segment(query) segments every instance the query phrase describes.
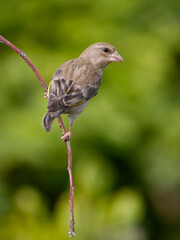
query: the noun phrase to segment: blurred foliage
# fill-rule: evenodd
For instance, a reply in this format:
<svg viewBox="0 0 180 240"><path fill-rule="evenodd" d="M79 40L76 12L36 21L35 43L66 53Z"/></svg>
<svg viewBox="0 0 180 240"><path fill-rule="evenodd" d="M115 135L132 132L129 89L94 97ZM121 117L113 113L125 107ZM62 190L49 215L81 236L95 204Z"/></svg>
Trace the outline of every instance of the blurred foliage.
<svg viewBox="0 0 180 240"><path fill-rule="evenodd" d="M115 240L180 240L179 224L180 220L179 190L180 184L180 80L180 2L176 0L145 1L141 0L95 0L33 0L29 1L15 0L1 0L0 19L1 34L25 52L39 70L48 84L54 72L63 62L77 57L86 47L95 42L107 42L115 46L125 61L124 63L113 63L105 69L100 93L93 99L74 125L72 139L73 167L75 182L75 226L78 240L88 240L92 239ZM0 99L0 240L28 240L67 239L69 223L69 182L67 170L67 157L66 146L60 139L61 133L56 121L53 125L52 131L47 134L41 126L41 119L46 111L46 102L43 98L43 91L35 75L21 58L7 46L0 44L0 74L1 78ZM65 115L64 122L68 123Z"/></svg>

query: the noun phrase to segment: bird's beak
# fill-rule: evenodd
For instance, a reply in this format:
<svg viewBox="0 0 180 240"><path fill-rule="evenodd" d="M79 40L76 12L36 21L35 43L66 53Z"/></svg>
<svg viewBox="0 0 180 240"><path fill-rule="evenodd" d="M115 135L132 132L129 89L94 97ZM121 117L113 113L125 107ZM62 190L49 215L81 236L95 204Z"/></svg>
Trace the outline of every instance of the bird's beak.
<svg viewBox="0 0 180 240"><path fill-rule="evenodd" d="M122 57L121 57L117 51L114 52L114 53L110 55L109 61L112 62L123 62L124 61Z"/></svg>

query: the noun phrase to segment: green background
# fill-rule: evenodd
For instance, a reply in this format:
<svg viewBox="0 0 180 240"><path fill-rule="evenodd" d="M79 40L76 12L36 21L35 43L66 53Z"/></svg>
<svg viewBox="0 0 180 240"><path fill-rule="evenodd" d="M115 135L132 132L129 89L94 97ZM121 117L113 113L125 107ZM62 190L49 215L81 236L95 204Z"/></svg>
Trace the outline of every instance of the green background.
<svg viewBox="0 0 180 240"><path fill-rule="evenodd" d="M75 188L75 219L76 239L83 240L97 239L102 240L179 240L178 224L180 220L179 191L180 183L180 38L180 0L160 0L156 1L128 0L33 0L29 1L15 0L0 0L0 34L24 51L40 72L48 85L54 72L65 61L78 57L85 48L96 42L106 42L114 45L124 60L124 63L112 63L104 71L103 80L99 93L90 103L74 124L72 138L73 168ZM57 121L54 122L51 132L46 134L41 124L41 120L46 111L46 101L43 97L44 92L35 75L24 61L14 52L4 44L0 44L0 240L49 240L68 239L69 221L69 182L67 168L67 155L66 144L60 140L61 134ZM63 116L63 120L68 128L67 116Z"/></svg>

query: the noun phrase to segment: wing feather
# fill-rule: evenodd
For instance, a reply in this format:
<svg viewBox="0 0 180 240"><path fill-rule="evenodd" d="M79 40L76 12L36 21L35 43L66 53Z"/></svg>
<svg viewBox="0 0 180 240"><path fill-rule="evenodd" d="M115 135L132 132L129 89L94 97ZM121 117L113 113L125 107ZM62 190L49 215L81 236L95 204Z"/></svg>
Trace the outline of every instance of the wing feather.
<svg viewBox="0 0 180 240"><path fill-rule="evenodd" d="M65 79L61 78L56 80L52 80L49 89L48 105L47 108L49 112L54 112L61 109L78 105L88 100L97 94L99 87L90 85L81 86L74 84L72 80L66 81Z"/></svg>

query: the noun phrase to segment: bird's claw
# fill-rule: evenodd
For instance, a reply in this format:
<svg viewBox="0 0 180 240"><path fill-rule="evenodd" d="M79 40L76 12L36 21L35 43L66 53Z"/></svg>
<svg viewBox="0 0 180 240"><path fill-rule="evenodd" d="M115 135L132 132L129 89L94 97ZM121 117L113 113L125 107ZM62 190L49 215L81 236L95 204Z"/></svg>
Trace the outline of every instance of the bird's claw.
<svg viewBox="0 0 180 240"><path fill-rule="evenodd" d="M62 135L64 136L61 137L61 141L62 140L65 142L69 140L70 140L71 135L70 132L68 132Z"/></svg>
<svg viewBox="0 0 180 240"><path fill-rule="evenodd" d="M44 98L48 98L48 93L46 91L44 94Z"/></svg>

